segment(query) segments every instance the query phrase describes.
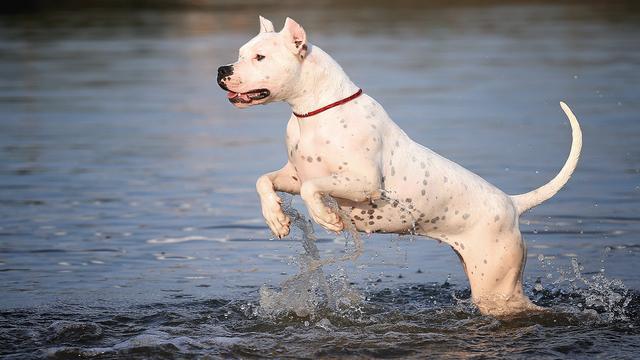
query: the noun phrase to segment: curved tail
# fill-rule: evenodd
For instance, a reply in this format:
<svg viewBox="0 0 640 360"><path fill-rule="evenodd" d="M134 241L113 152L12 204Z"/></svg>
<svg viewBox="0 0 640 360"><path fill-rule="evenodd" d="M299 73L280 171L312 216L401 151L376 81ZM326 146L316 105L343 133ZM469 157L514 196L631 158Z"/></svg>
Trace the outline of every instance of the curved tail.
<svg viewBox="0 0 640 360"><path fill-rule="evenodd" d="M523 194L510 196L516 207L519 215L547 200L557 193L567 182L570 178L576 167L579 159L582 146L582 134L579 123L577 119L571 110L564 102L560 102L561 107L570 121L572 132L572 143L570 152L568 158L559 173L550 181L546 184L532 191Z"/></svg>

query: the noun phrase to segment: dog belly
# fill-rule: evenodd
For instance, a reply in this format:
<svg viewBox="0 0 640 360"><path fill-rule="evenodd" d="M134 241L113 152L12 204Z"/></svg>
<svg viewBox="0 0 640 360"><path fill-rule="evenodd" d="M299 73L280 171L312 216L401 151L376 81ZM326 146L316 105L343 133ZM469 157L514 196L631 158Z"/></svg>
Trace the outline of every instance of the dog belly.
<svg viewBox="0 0 640 360"><path fill-rule="evenodd" d="M356 203L349 201L338 199L338 202L342 210L347 216L358 231L373 233L379 232L384 233L396 233L403 234L414 233L413 229L417 219L414 219L412 214L397 205L394 206L393 202L389 202L382 200L378 200L370 202Z"/></svg>
<svg viewBox="0 0 640 360"><path fill-rule="evenodd" d="M466 211L455 210L444 201L430 202L418 199L414 200L408 197L401 200L385 198L369 202L355 203L348 201L338 201L342 210L348 217L357 230L369 233L374 233L378 232L385 233L414 234L423 235L442 240L446 240L446 234L457 233L461 232L476 222L477 218L471 219L471 214L478 214L478 211ZM411 196L405 192L404 196Z"/></svg>
<svg viewBox="0 0 640 360"><path fill-rule="evenodd" d="M445 241L453 234L461 233L482 221L484 225L504 224L505 214L512 213L512 204L507 195L472 172L407 139L404 147L401 139L383 159L382 174L383 181L382 185L383 195L381 199L359 203L343 200L338 203L349 216L358 231L373 232L398 233L405 234L410 233L423 235Z"/></svg>

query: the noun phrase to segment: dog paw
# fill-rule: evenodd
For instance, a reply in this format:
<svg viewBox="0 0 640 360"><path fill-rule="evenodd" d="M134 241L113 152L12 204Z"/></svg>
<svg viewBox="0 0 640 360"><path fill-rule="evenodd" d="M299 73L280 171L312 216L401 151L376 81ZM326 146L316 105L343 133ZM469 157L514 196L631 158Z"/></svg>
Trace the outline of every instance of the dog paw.
<svg viewBox="0 0 640 360"><path fill-rule="evenodd" d="M289 234L291 221L289 217L282 211L281 202L280 198L274 194L270 199L262 202L262 213L265 220L270 229L275 236L281 239Z"/></svg>
<svg viewBox="0 0 640 360"><path fill-rule="evenodd" d="M344 224L339 216L330 209L323 205L318 204L315 206L308 206L309 212L313 220L324 228L329 231L338 232L342 231L344 228Z"/></svg>

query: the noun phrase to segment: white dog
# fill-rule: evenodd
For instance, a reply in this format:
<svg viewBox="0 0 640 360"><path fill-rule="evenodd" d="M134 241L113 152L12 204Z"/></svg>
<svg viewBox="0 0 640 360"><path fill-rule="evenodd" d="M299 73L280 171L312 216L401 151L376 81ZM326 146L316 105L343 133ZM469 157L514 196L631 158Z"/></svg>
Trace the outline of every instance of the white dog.
<svg viewBox="0 0 640 360"><path fill-rule="evenodd" d="M290 220L283 212L277 191L301 195L313 220L330 231L341 231L344 226L339 216L322 201L322 194L334 197L341 208L349 214L351 221L359 231L422 235L448 243L459 256L470 282L473 300L483 314L499 315L510 314L538 308L523 294L522 274L526 259L526 248L518 228L519 215L553 196L568 181L578 162L582 141L581 131L577 120L566 104L559 103L571 122L573 140L568 160L555 178L545 185L526 194L509 196L475 174L413 141L392 121L382 107L358 88L331 57L319 48L308 43L305 30L288 17L281 32L275 32L271 21L260 17L260 33L241 48L237 62L218 68L218 83L228 94L229 101L240 108L277 101L286 101L293 110L286 129L287 162L281 169L261 176L256 183L265 221L276 236L283 237L289 233Z"/></svg>

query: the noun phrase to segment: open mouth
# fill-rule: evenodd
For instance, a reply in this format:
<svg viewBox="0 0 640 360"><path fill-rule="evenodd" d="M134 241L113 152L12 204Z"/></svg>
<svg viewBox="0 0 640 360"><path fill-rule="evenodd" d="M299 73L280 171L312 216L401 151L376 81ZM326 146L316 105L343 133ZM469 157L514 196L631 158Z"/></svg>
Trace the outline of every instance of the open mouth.
<svg viewBox="0 0 640 360"><path fill-rule="evenodd" d="M227 95L228 99L231 103L243 103L247 104L253 101L264 99L270 95L270 91L267 89L257 89L246 92L240 93L229 91Z"/></svg>

